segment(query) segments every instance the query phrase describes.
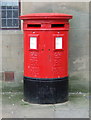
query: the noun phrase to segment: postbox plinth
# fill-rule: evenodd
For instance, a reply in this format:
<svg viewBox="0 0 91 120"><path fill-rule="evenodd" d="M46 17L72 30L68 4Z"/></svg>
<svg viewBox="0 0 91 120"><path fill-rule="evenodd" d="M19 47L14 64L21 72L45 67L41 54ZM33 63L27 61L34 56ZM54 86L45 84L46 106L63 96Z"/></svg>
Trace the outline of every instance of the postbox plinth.
<svg viewBox="0 0 91 120"><path fill-rule="evenodd" d="M68 37L69 23L69 19L73 18L72 17L71 15L55 13L34 13L28 15L20 16L20 20L21 18L23 20L24 40L24 97L25 101L32 102L30 103L47 104L51 104L60 103L68 101Z"/></svg>
<svg viewBox="0 0 91 120"><path fill-rule="evenodd" d="M68 101L68 77L56 79L46 79L30 78L24 77L24 100L30 102L30 103L45 104L49 104L62 103Z"/></svg>

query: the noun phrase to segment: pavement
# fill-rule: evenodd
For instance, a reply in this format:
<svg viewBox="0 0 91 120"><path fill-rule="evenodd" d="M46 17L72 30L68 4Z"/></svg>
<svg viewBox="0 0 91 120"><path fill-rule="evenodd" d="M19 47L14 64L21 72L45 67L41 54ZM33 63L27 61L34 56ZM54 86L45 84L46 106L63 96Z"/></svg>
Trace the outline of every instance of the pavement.
<svg viewBox="0 0 91 120"><path fill-rule="evenodd" d="M79 92L75 93L69 93L69 101L65 103L59 104L47 104L49 105L32 104L24 101L23 98L23 92L2 92L2 117L5 118L89 118L89 94L87 93L83 93Z"/></svg>

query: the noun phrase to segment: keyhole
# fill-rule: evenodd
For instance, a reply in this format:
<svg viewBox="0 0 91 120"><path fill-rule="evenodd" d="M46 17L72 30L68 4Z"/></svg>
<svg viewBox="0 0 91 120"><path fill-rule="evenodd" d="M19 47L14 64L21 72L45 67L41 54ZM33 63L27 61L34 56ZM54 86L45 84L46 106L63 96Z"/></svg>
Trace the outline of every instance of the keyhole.
<svg viewBox="0 0 91 120"><path fill-rule="evenodd" d="M41 50L44 51L44 49Z"/></svg>

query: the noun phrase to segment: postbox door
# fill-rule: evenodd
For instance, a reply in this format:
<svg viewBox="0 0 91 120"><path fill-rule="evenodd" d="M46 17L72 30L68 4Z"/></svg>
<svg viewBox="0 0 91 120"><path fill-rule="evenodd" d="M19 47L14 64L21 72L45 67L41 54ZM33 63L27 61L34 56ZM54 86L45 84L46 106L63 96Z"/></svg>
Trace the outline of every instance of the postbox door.
<svg viewBox="0 0 91 120"><path fill-rule="evenodd" d="M27 50L28 54L28 55L26 59L27 62L24 63L28 65L25 65L28 70L27 74L28 73L27 77L28 76L29 76L37 78L49 78L53 77L51 69L52 65L52 56L54 48L54 40L51 39L53 39L51 33L48 31L40 31L36 32L34 34L28 33L27 39L28 39L27 43L28 49L26 48L28 51ZM27 70L25 70L26 73Z"/></svg>
<svg viewBox="0 0 91 120"><path fill-rule="evenodd" d="M67 72L66 70L67 68L66 69L67 65L67 60L66 62L67 56L67 40L65 45L64 43L65 41L65 35L63 35L67 32L64 33L64 32L61 34L57 34L57 32L51 31L42 31L41 38L40 37L41 42L40 40L41 43L39 47L40 47L40 60L41 58L40 66L42 66L41 72L45 79L46 78L60 78L65 76Z"/></svg>
<svg viewBox="0 0 91 120"><path fill-rule="evenodd" d="M52 67L51 66L52 75L56 78L61 78L67 76L68 76L68 32L66 31L62 31L59 33L55 32L53 35L53 43L54 41L53 51L51 55L52 59L51 57L52 61L52 65L51 63Z"/></svg>

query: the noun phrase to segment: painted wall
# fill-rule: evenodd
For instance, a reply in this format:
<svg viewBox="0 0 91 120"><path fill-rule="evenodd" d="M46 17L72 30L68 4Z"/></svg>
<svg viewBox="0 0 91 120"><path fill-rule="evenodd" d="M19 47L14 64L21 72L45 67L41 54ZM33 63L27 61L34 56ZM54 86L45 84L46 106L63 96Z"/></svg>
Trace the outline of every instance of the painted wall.
<svg viewBox="0 0 91 120"><path fill-rule="evenodd" d="M70 21L69 41L69 71L70 83L69 81L70 87L70 91L84 91L82 92L88 91L89 71L89 3L83 2L41 2L21 2L21 13L22 15L32 13L37 13L46 12L51 13L49 12L56 13L64 13L73 15L73 19L71 20ZM3 30L2 33L2 60L3 60L1 67L2 65L3 78L4 81L5 79L5 71L11 73L11 81L13 76L15 82L18 82L22 81L23 77L23 31L21 30ZM1 47L1 43L0 45Z"/></svg>

